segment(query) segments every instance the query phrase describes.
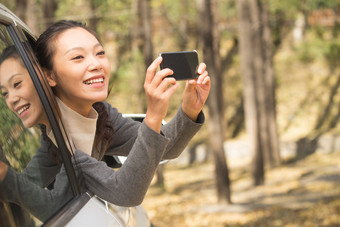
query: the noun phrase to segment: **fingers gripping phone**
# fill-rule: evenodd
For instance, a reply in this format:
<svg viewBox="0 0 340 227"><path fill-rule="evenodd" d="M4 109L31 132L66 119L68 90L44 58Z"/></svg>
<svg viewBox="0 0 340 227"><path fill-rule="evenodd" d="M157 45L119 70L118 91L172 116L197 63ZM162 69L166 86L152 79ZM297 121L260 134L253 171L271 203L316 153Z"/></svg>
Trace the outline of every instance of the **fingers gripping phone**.
<svg viewBox="0 0 340 227"><path fill-rule="evenodd" d="M163 59L161 64L160 67L162 69L167 68L171 69L174 73L168 77L173 77L177 80L185 80L196 79L198 76L197 70L198 68L198 55L196 51L195 50L193 51L169 52L165 52L159 54Z"/></svg>

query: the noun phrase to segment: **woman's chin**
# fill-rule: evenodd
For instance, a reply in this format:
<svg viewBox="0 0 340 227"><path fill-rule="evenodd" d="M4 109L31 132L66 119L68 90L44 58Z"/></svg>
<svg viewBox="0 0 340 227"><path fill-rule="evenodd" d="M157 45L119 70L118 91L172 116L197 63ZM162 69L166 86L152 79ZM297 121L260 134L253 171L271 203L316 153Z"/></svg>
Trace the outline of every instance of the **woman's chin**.
<svg viewBox="0 0 340 227"><path fill-rule="evenodd" d="M33 122L26 121L22 121L23 124L25 128L30 128L34 126L36 124L31 123Z"/></svg>
<svg viewBox="0 0 340 227"><path fill-rule="evenodd" d="M106 93L102 93L104 94L98 94L98 95L93 97L93 101L94 103L97 102L105 101L108 96L108 94Z"/></svg>

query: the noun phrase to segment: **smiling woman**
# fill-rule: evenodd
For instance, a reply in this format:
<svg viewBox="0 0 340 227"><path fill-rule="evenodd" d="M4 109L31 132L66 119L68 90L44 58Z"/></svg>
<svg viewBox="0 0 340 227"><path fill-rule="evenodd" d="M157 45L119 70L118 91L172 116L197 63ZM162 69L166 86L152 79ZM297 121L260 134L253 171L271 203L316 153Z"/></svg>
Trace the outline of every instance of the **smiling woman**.
<svg viewBox="0 0 340 227"><path fill-rule="evenodd" d="M43 111L41 103L31 79L26 68L20 58L14 46L10 46L3 51L0 60L0 88L7 105L10 109L13 112L21 119L25 127L29 128L37 124L43 124L48 125L48 121L46 116Z"/></svg>
<svg viewBox="0 0 340 227"><path fill-rule="evenodd" d="M96 37L83 28L77 27L79 28L69 29L60 34L55 40L53 62L53 70L47 70L46 76L47 75L50 86L54 88L55 94L59 97L62 102L75 111L86 117L92 108L93 103L105 100L108 94L108 88L110 73L110 64L103 48ZM77 99L77 103L73 101Z"/></svg>
<svg viewBox="0 0 340 227"><path fill-rule="evenodd" d="M59 21L51 26L38 38L36 46L37 57L57 98L62 114L62 120L67 129L75 147L74 155L82 166L82 173L85 178L87 186L91 191L108 201L121 206L132 206L139 205L143 199L150 184L156 169L161 159L170 159L178 156L202 125L204 118L202 109L210 90L210 79L205 68L205 64L201 64L198 71L200 75L197 80L189 81L183 94L184 100L173 120L168 124L162 126L162 122L167 112L169 100L178 87L174 78L164 78L173 72L167 69L156 72L162 60L158 58L151 64L146 74L145 87L148 104L145 120L141 123L126 118L108 103L102 101L107 98L110 73L110 65L104 49L96 35L83 24L75 21ZM107 156L115 155L128 156L127 160L121 168L115 172L111 169L99 168L103 163L98 162L97 166L93 165L86 165L80 161L85 153L97 160L102 160ZM197 101L195 97L203 98ZM53 140L53 134L48 136Z"/></svg>
<svg viewBox="0 0 340 227"><path fill-rule="evenodd" d="M3 201L16 203L25 208L37 217L44 220L59 209L61 206L71 198L71 193L68 184L63 184L64 189L60 190L61 194L51 197L50 193L42 188L47 186L55 178L43 179L39 171L47 171L41 169L41 165L37 162L34 169L24 168L21 174L17 174L15 170L21 171L24 166L28 163L17 163L17 158L18 154L14 154L14 146L9 146L8 148L0 151L5 153L7 157L0 160L0 200ZM32 127L39 124L45 125L49 127L49 123L34 85L28 72L17 52L15 46L8 46L2 52L0 58L0 85L2 97L11 111L19 118L25 127ZM13 140L13 143L27 143L20 148L23 149L32 142L28 141L20 141L21 134L25 131L17 122L10 125L8 140ZM59 175L64 182L68 183L65 173ZM54 176L60 171L56 168L53 172ZM19 151L19 154L25 154L25 151ZM43 209L45 204L50 205ZM25 171L30 169L30 173ZM31 163L35 163L31 159ZM59 161L59 169L61 164Z"/></svg>

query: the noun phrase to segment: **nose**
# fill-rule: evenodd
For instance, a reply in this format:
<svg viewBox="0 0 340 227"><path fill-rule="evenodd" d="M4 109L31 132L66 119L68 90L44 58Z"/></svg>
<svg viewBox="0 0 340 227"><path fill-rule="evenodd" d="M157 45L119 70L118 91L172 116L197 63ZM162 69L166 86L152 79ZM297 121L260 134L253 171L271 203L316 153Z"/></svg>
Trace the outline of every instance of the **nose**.
<svg viewBox="0 0 340 227"><path fill-rule="evenodd" d="M18 102L19 102L20 98L19 96L14 93L9 93L8 96L7 100L7 104L9 107L13 107L13 109Z"/></svg>
<svg viewBox="0 0 340 227"><path fill-rule="evenodd" d="M99 60L97 56L93 56L90 58L89 65L89 70L91 71L96 70L100 70L102 67L101 61Z"/></svg>

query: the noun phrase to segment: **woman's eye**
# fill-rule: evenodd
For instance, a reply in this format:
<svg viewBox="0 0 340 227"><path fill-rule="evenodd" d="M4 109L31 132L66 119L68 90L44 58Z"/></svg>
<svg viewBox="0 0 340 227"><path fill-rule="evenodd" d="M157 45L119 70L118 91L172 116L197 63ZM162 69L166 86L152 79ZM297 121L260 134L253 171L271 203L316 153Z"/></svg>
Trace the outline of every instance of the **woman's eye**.
<svg viewBox="0 0 340 227"><path fill-rule="evenodd" d="M2 92L1 95L2 97L6 97L8 94L8 92Z"/></svg>
<svg viewBox="0 0 340 227"><path fill-rule="evenodd" d="M19 82L14 83L14 88L18 87L21 83L23 81L19 81Z"/></svg>
<svg viewBox="0 0 340 227"><path fill-rule="evenodd" d="M99 52L98 53L97 55L105 55L105 51L104 50Z"/></svg>
<svg viewBox="0 0 340 227"><path fill-rule="evenodd" d="M74 60L78 60L84 58L80 55L78 56L77 56L71 59Z"/></svg>

